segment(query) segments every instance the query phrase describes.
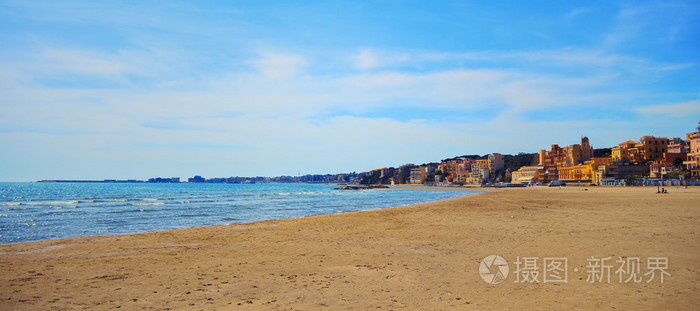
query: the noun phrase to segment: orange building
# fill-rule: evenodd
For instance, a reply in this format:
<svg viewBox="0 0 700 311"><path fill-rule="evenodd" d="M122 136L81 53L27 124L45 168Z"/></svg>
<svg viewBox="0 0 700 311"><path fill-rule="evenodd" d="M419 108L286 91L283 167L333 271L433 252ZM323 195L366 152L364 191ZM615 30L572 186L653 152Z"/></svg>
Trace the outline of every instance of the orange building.
<svg viewBox="0 0 700 311"><path fill-rule="evenodd" d="M637 142L629 140L619 144L615 147L611 148L611 157L613 161L620 162L636 162L640 161L640 153L638 148L636 148Z"/></svg>
<svg viewBox="0 0 700 311"><path fill-rule="evenodd" d="M559 167L558 170L558 176L559 180L571 182L592 183L598 183L598 173L599 167L608 165L610 162L610 158L604 157L599 158L593 158L583 164Z"/></svg>
<svg viewBox="0 0 700 311"><path fill-rule="evenodd" d="M662 159L663 158L663 154L668 152L669 139L665 137L644 136L638 141L626 141L611 149L611 157L613 161L620 162L627 162L631 163L636 162L649 162Z"/></svg>
<svg viewBox="0 0 700 311"><path fill-rule="evenodd" d="M538 172L536 178L538 182L544 182L558 180L559 176L558 170L562 167L567 167L581 164L591 159L593 155L593 149L591 146L588 138L584 136L581 140L581 144L575 144L562 148L555 144L551 146L550 151L540 150L539 155L540 162L538 166Z"/></svg>
<svg viewBox="0 0 700 311"><path fill-rule="evenodd" d="M443 182L459 184L463 184L468 182L469 177L471 169L471 165L476 161L470 158L462 160L454 160L444 161L438 165L436 170L443 176Z"/></svg>
<svg viewBox="0 0 700 311"><path fill-rule="evenodd" d="M640 138L640 143L636 146L641 149L641 153L644 161L650 161L659 160L663 158L663 154L667 152L669 139L665 137L644 136Z"/></svg>
<svg viewBox="0 0 700 311"><path fill-rule="evenodd" d="M471 166L471 171L469 177L466 181L469 183L478 184L485 180L489 178L489 159L480 159L475 161Z"/></svg>
<svg viewBox="0 0 700 311"><path fill-rule="evenodd" d="M687 155L687 161L683 162L687 169L691 171L691 176L696 177L700 177L700 121L698 124L697 131L692 133L687 133L686 136L690 149Z"/></svg>

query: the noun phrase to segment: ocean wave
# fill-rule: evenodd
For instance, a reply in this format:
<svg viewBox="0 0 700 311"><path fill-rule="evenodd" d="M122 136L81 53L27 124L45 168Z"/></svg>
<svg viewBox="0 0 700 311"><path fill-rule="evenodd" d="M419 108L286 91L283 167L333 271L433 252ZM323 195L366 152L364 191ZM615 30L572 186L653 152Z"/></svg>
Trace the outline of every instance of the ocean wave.
<svg viewBox="0 0 700 311"><path fill-rule="evenodd" d="M25 207L14 207L12 208L8 208L2 209L2 211L9 212L23 210L27 210L27 208Z"/></svg>
<svg viewBox="0 0 700 311"><path fill-rule="evenodd" d="M22 202L21 205L47 205L51 206L56 205L72 205L77 204L80 202L77 200L72 200L70 201L38 201Z"/></svg>
<svg viewBox="0 0 700 311"><path fill-rule="evenodd" d="M303 191L299 192L296 192L290 193L297 196L305 195L309 195L320 194L323 192L307 191Z"/></svg>
<svg viewBox="0 0 700 311"><path fill-rule="evenodd" d="M112 199L106 198L104 199L97 199L89 200L93 202L84 202L87 203L103 203L120 202L125 202L129 200L125 198L117 199Z"/></svg>
<svg viewBox="0 0 700 311"><path fill-rule="evenodd" d="M207 217L211 215L206 214L181 214L179 215L175 215L178 217Z"/></svg>
<svg viewBox="0 0 700 311"><path fill-rule="evenodd" d="M131 203L131 205L136 206L148 206L159 205L163 205L166 203L160 202L150 202L148 203Z"/></svg>
<svg viewBox="0 0 700 311"><path fill-rule="evenodd" d="M1 204L0 202L0 206L17 206L21 205L22 202L2 202Z"/></svg>
<svg viewBox="0 0 700 311"><path fill-rule="evenodd" d="M115 215L113 214L123 215L123 217L127 218L131 216L133 216L129 214L136 213L142 213L146 212L148 213L152 212L156 212L160 211L157 209L137 208L133 208L135 209L130 209L116 210L108 211L104 214L110 214Z"/></svg>

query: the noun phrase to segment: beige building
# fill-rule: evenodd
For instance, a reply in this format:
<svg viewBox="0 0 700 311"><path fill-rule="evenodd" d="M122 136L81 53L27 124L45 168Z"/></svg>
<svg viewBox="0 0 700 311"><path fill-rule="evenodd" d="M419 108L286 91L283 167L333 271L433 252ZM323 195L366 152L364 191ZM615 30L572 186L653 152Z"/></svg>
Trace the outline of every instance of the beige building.
<svg viewBox="0 0 700 311"><path fill-rule="evenodd" d="M522 166L519 170L512 172L511 183L530 183L537 176L538 166Z"/></svg>
<svg viewBox="0 0 700 311"><path fill-rule="evenodd" d="M678 137L673 138L669 139L668 149L668 153L688 153L689 151L689 146L687 142Z"/></svg>
<svg viewBox="0 0 700 311"><path fill-rule="evenodd" d="M504 157L502 154L498 153L491 153L493 154L489 154L487 159L488 161L487 165L488 165L489 172L491 176L495 176L497 172L501 172L504 168Z"/></svg>
<svg viewBox="0 0 700 311"><path fill-rule="evenodd" d="M422 172L422 168L420 167L414 167L410 169L410 184L421 184L423 183Z"/></svg>

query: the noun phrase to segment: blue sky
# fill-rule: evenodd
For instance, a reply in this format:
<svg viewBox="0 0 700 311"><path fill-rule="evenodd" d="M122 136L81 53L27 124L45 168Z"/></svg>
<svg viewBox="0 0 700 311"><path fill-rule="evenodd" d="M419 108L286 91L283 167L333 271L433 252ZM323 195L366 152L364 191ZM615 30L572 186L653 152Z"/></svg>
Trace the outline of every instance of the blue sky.
<svg viewBox="0 0 700 311"><path fill-rule="evenodd" d="M451 1L0 1L0 181L29 181L43 179L79 179L177 177L271 176L361 171L407 163L423 163L465 154L534 152L555 143L562 145L574 144L585 134L595 147L607 147L645 135L682 137L700 122L700 3L692 1Z"/></svg>

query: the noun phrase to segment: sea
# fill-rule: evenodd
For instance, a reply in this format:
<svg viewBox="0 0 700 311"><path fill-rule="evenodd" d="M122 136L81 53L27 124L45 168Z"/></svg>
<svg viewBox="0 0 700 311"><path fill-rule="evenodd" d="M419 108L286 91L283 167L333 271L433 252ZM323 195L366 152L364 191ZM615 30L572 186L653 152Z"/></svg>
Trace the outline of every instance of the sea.
<svg viewBox="0 0 700 311"><path fill-rule="evenodd" d="M383 189L361 190L335 190L336 185L318 184L215 184L175 183L0 183L0 244L84 236L122 234L201 226L208 226L250 222L394 207L452 198L475 193L480 191L428 190L412 190L408 188L399 190Z"/></svg>

